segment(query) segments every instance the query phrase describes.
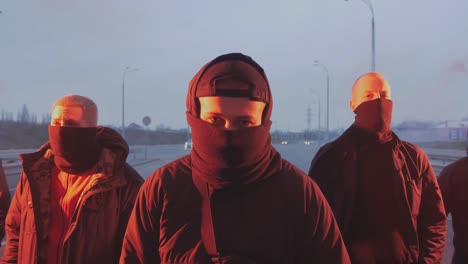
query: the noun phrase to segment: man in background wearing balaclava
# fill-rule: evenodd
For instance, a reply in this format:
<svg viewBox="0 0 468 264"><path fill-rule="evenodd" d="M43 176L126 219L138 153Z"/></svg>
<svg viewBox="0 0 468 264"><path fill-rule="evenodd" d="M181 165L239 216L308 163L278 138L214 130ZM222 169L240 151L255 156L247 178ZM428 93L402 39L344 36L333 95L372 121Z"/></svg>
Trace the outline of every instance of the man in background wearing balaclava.
<svg viewBox="0 0 468 264"><path fill-rule="evenodd" d="M125 235L121 258L121 263L338 263L349 263L349 259L337 225L328 204L317 186L310 178L281 157L272 146L269 131L271 125L272 97L266 76L262 68L249 57L239 53L231 53L219 57L204 66L190 82L187 98L187 118L192 130L193 147L190 154L157 170L147 180L140 190Z"/></svg>
<svg viewBox="0 0 468 264"><path fill-rule="evenodd" d="M92 263L101 264L118 262L124 233L135 198L143 180L139 174L125 162L128 152L128 145L117 132L109 128L97 126L97 106L91 99L77 95L68 95L57 101L52 108L51 121L49 128L49 142L34 153L21 155L23 170L6 219L7 244L1 263L19 263L23 264L36 263L58 264L75 263Z"/></svg>
<svg viewBox="0 0 468 264"><path fill-rule="evenodd" d="M445 222L445 212L438 184L426 154L418 147L407 142L400 140L390 127L392 111L391 89L384 77L377 72L370 72L358 78L353 87L350 106L356 115L354 124L336 140L322 147L313 159L309 174L318 184L332 207L340 228L352 262L357 263L440 263L444 247L446 231Z"/></svg>
<svg viewBox="0 0 468 264"><path fill-rule="evenodd" d="M468 183L468 157L464 157L445 167L439 175L438 181L440 185L441 190L447 215L451 213L454 236L453 241L454 249L454 254L452 260L452 264L464 264L468 263Z"/></svg>

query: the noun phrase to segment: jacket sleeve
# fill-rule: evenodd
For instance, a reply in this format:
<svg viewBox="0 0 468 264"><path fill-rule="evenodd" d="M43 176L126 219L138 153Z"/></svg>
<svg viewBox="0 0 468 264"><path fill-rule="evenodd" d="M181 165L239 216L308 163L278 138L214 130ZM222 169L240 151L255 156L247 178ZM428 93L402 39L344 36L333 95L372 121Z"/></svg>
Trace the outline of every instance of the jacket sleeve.
<svg viewBox="0 0 468 264"><path fill-rule="evenodd" d="M446 215L443 202L442 197L436 177L426 155L423 153L421 161L423 172L421 180L422 180L421 198L420 209L418 219L418 234L420 245L419 263L441 263L446 237Z"/></svg>
<svg viewBox="0 0 468 264"><path fill-rule="evenodd" d="M321 192L324 194L327 199L330 199L333 195L335 188L333 188L335 180L334 177L335 173L334 166L331 166L332 162L330 160L329 156L330 156L329 152L325 151L323 146L316 154L311 162L308 175L317 183L320 188Z"/></svg>
<svg viewBox="0 0 468 264"><path fill-rule="evenodd" d="M120 263L160 263L159 248L159 224L161 213L162 199L161 201L162 194L158 179L153 175L145 181L138 194L132 211L128 223L124 238L120 259Z"/></svg>
<svg viewBox="0 0 468 264"><path fill-rule="evenodd" d="M305 259L302 263L328 263L347 264L351 263L348 253L343 240L338 226L336 222L332 211L325 198L315 183L311 183L310 186L309 198L307 202L306 215L306 226L305 230L306 240Z"/></svg>
<svg viewBox="0 0 468 264"><path fill-rule="evenodd" d="M126 171L127 177L129 181L128 185L123 188L125 188L124 192L125 192L121 203L122 209L120 213L119 220L119 227L117 235L117 243L116 247L117 247L116 251L118 254L117 259L119 258L122 249L124 234L125 234L129 219L133 209L138 192L140 188L144 181L142 177L132 168L128 165L125 166L128 166Z"/></svg>
<svg viewBox="0 0 468 264"><path fill-rule="evenodd" d="M23 194L25 186L25 178L24 173L22 173L19 181L14 195L10 205L8 213L5 220L5 229L6 233L7 241L2 259L2 263L17 263L18 259L18 250L20 234L21 214L22 209L21 198Z"/></svg>
<svg viewBox="0 0 468 264"><path fill-rule="evenodd" d="M347 199L346 194L343 190L345 189L343 176L343 162L336 157L333 152L328 150L325 152L323 147L315 156L311 163L308 175L313 179L320 189L320 190L325 197L330 207L332 208L335 219L342 231L346 229L345 226L346 210L345 200ZM346 237L346 235L342 233L342 235Z"/></svg>
<svg viewBox="0 0 468 264"><path fill-rule="evenodd" d="M6 180L6 176L3 169L2 164L2 160L0 160L0 241L4 239L5 233L5 220L11 200L11 198L8 185ZM0 246L1 248L1 243Z"/></svg>
<svg viewBox="0 0 468 264"><path fill-rule="evenodd" d="M452 210L452 204L451 189L452 182L451 184L452 173L449 167L445 167L439 175L438 180L438 181L442 195L445 209L447 216Z"/></svg>

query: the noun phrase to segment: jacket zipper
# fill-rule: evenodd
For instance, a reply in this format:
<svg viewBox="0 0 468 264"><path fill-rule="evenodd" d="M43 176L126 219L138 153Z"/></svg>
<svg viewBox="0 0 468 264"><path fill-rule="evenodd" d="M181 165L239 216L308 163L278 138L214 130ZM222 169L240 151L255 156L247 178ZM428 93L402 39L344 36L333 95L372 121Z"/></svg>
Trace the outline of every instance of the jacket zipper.
<svg viewBox="0 0 468 264"><path fill-rule="evenodd" d="M109 189L99 191L97 192L93 190L96 186L100 184L105 183L113 180L107 180L101 181L97 178L91 180L90 184L86 188L81 194L76 206L70 222L70 227L65 235L63 242L64 245L66 243L65 242L70 236L74 230L76 226L77 225L71 225L76 222L77 222L81 214L82 204L82 202L86 201L90 196L94 195L103 191L107 191ZM114 188L110 188L110 189L114 189L117 187L112 187ZM116 186L119 187L121 186Z"/></svg>
<svg viewBox="0 0 468 264"><path fill-rule="evenodd" d="M61 251L62 253L65 246L66 241L74 230L76 226L77 225L72 225L74 222L75 216L78 217L78 211L80 211L81 207L81 203L82 199L86 193L88 193L96 184L97 180L93 179L92 179L90 183L82 193L81 193L73 212L72 216L69 221L68 228L63 230L61 238L61 246L62 250ZM60 259L62 259L62 254L60 254ZM67 186L67 192L68 190L68 184ZM62 262L57 262L58 264Z"/></svg>

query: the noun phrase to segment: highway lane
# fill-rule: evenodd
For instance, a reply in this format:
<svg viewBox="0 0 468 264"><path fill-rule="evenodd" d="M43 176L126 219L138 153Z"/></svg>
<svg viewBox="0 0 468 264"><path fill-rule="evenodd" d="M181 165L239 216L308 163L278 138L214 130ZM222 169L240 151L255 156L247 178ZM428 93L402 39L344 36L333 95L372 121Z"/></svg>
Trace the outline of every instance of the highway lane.
<svg viewBox="0 0 468 264"><path fill-rule="evenodd" d="M148 148L147 157L148 159L157 158L154 162L140 164L138 163L144 161L144 153L139 153L135 159L129 159L127 162L136 164L135 169L146 179L155 170L170 162L190 153L190 150L185 150L183 145L167 145L163 146L152 146ZM274 147L279 151L283 158L289 161L307 174L310 165L310 161L317 151L320 145L316 144L309 145L297 144L284 145L275 144Z"/></svg>

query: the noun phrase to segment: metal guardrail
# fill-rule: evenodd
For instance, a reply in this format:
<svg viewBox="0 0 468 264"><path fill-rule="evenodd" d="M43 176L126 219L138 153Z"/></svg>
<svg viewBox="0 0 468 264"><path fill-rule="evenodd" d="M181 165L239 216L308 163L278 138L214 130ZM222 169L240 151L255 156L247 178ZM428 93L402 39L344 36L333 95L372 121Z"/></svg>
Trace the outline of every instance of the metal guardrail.
<svg viewBox="0 0 468 264"><path fill-rule="evenodd" d="M36 149L16 149L12 150L8 150L6 151L2 150L0 153L0 160L8 161L11 160L17 160L19 159L19 155L23 153L32 153L38 150Z"/></svg>
<svg viewBox="0 0 468 264"><path fill-rule="evenodd" d="M12 165L3 165L4 170L5 174L7 177L11 175L19 175L21 172L22 168L20 163L16 163Z"/></svg>
<svg viewBox="0 0 468 264"><path fill-rule="evenodd" d="M144 159L147 159L147 148L144 146L134 146L136 147L131 147L129 150L129 155L128 153L129 158L131 156L133 159L142 158L143 155Z"/></svg>
<svg viewBox="0 0 468 264"><path fill-rule="evenodd" d="M461 158L463 158L463 156L448 155L440 154L429 154L428 156L430 160L434 160L441 161L443 165L447 165Z"/></svg>
<svg viewBox="0 0 468 264"><path fill-rule="evenodd" d="M443 169L444 168L448 165L466 156L464 155L466 154L461 154L459 153L455 154L435 153L427 153L434 171L437 176L438 176Z"/></svg>

